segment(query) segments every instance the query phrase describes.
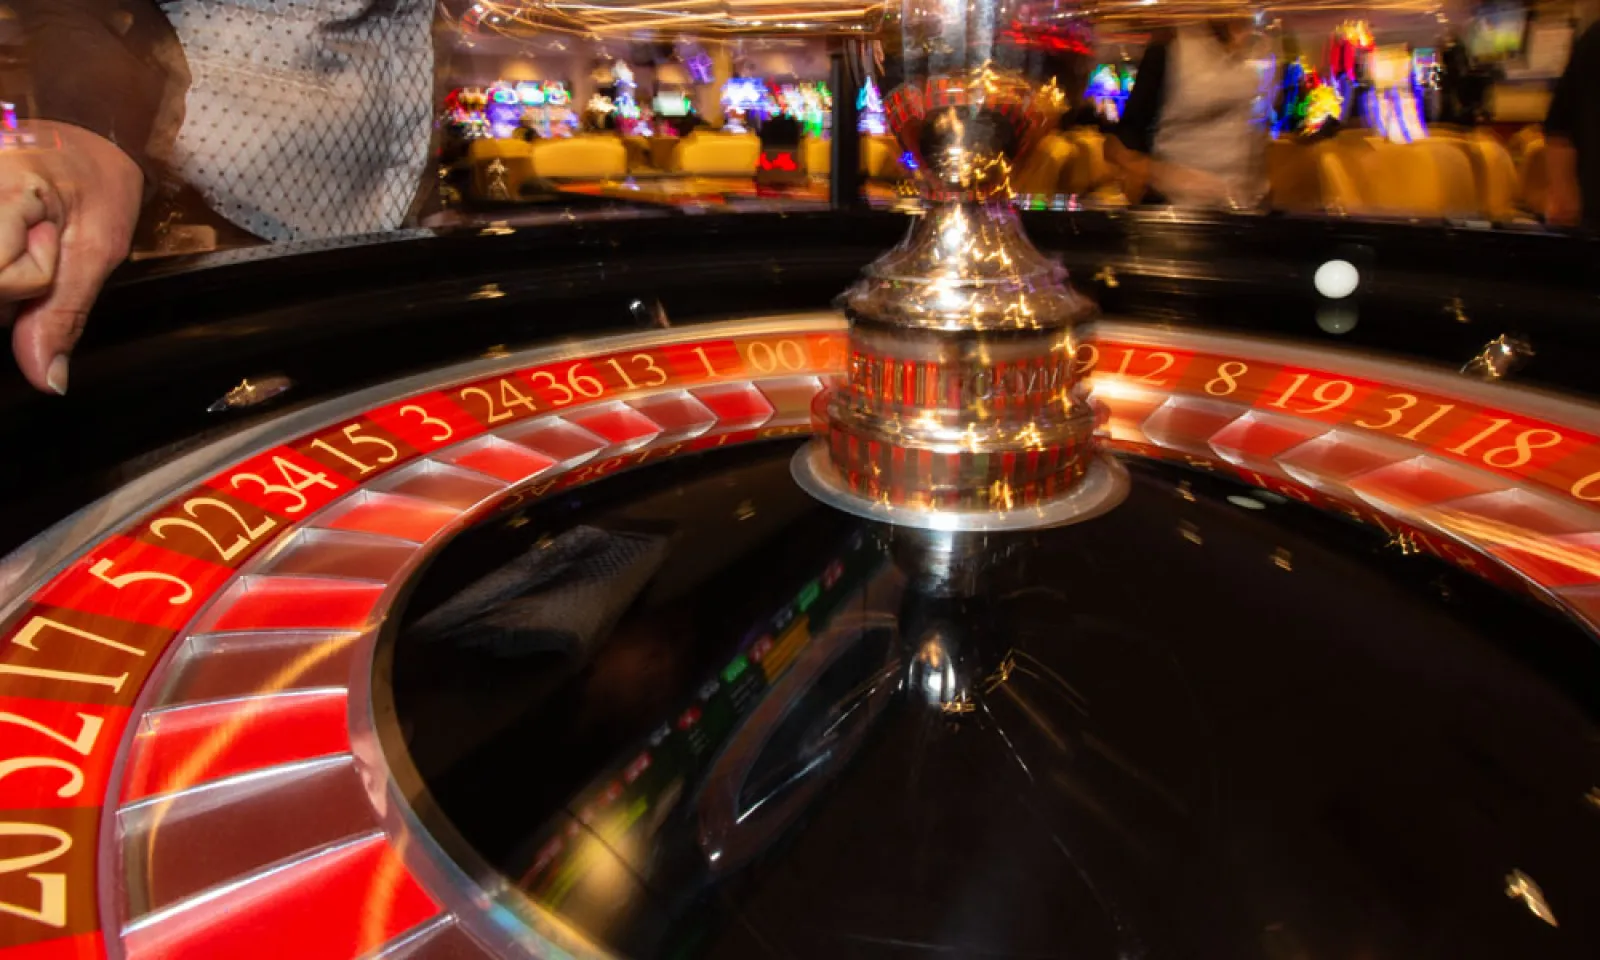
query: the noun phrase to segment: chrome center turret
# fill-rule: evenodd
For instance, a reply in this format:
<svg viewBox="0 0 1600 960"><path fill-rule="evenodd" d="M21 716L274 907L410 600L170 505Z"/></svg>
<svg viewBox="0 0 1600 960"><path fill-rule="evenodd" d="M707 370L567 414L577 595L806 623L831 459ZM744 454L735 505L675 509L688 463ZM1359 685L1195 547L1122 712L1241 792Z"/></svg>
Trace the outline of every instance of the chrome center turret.
<svg viewBox="0 0 1600 960"><path fill-rule="evenodd" d="M795 457L795 478L817 498L857 515L913 527L973 531L1019 529L1069 523L1095 516L1122 501L1128 482L1121 466L1095 449L1094 422L1075 363L1078 327L1097 310L1067 285L1065 268L1032 247L1009 200L1009 176L1060 109L1060 96L1051 86L1036 91L1020 75L997 70L987 61L969 69L939 73L900 86L885 106L897 138L915 160L928 210L914 222L904 241L871 265L842 299L851 323L847 372L843 381L820 395L814 411L819 438Z"/></svg>

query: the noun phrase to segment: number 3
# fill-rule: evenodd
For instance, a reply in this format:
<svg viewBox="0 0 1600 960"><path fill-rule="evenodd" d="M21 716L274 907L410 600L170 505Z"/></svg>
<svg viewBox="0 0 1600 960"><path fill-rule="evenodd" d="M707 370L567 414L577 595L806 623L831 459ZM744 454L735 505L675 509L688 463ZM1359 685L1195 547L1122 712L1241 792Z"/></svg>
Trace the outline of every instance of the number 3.
<svg viewBox="0 0 1600 960"><path fill-rule="evenodd" d="M442 434L435 435L430 438L430 442L439 443L450 439L453 435L453 430L447 422L429 415L425 409L418 405L412 404L401 407L399 411L401 414L414 413L419 417L422 425L435 426L442 429Z"/></svg>

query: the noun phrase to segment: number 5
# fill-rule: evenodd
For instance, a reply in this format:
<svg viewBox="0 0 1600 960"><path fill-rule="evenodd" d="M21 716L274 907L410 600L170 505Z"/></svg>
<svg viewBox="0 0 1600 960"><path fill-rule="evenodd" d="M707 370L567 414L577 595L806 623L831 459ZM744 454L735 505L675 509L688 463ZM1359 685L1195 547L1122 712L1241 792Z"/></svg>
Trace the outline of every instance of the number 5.
<svg viewBox="0 0 1600 960"><path fill-rule="evenodd" d="M193 599L193 590L183 579L171 574L149 571L133 572L114 577L109 575L114 563L109 559L101 559L89 570L90 574L119 590L131 584L148 581L165 581L176 585L183 592L167 601L172 605L181 605Z"/></svg>

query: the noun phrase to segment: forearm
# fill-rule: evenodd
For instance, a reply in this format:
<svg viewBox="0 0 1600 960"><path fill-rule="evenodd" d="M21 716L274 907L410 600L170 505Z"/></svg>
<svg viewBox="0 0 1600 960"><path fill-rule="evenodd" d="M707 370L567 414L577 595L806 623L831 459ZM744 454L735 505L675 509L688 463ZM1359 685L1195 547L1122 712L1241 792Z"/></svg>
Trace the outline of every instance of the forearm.
<svg viewBox="0 0 1600 960"><path fill-rule="evenodd" d="M1105 152L1107 161L1117 170L1124 194L1130 203L1139 203L1147 192L1150 182L1152 162L1149 156L1123 144L1116 135L1105 138Z"/></svg>

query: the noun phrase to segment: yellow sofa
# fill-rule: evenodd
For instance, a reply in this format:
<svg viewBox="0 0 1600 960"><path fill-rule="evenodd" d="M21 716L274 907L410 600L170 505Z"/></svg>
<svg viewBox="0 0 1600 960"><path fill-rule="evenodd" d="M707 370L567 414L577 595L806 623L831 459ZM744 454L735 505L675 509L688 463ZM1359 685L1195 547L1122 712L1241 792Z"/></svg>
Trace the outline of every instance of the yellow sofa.
<svg viewBox="0 0 1600 960"><path fill-rule="evenodd" d="M899 180L909 178L911 174L901 161L902 151L895 137L887 135L866 135L861 138L861 171L870 178L885 180Z"/></svg>
<svg viewBox="0 0 1600 960"><path fill-rule="evenodd" d="M621 137L614 134L602 133L536 141L532 145L532 161L535 174L544 179L611 179L624 177L627 171L628 153Z"/></svg>
<svg viewBox="0 0 1600 960"><path fill-rule="evenodd" d="M761 149L759 138L751 133L734 134L697 129L679 140L674 149L668 166L672 172L698 176L724 176L753 177L756 172Z"/></svg>
<svg viewBox="0 0 1600 960"><path fill-rule="evenodd" d="M491 201L512 201L523 195L526 185L535 180L532 161L532 144L518 139L486 139L473 140L468 147L468 158L471 165L470 193L475 199Z"/></svg>
<svg viewBox="0 0 1600 960"><path fill-rule="evenodd" d="M1111 180L1113 172L1105 156L1105 137L1096 129L1089 127L1073 127L1064 132L1064 136L1073 146L1072 154L1064 170L1060 188L1061 192L1073 195L1088 195Z"/></svg>
<svg viewBox="0 0 1600 960"><path fill-rule="evenodd" d="M1458 141L1429 139L1410 144L1394 144L1380 138L1339 135L1318 156L1325 199L1331 209L1351 215L1441 217L1473 216L1479 214L1479 199L1471 165Z"/></svg>
<svg viewBox="0 0 1600 960"><path fill-rule="evenodd" d="M1014 194L1053 195L1060 192L1070 170L1076 148L1068 138L1059 133L1052 132L1042 137L1022 165L1011 172L1010 185Z"/></svg>

